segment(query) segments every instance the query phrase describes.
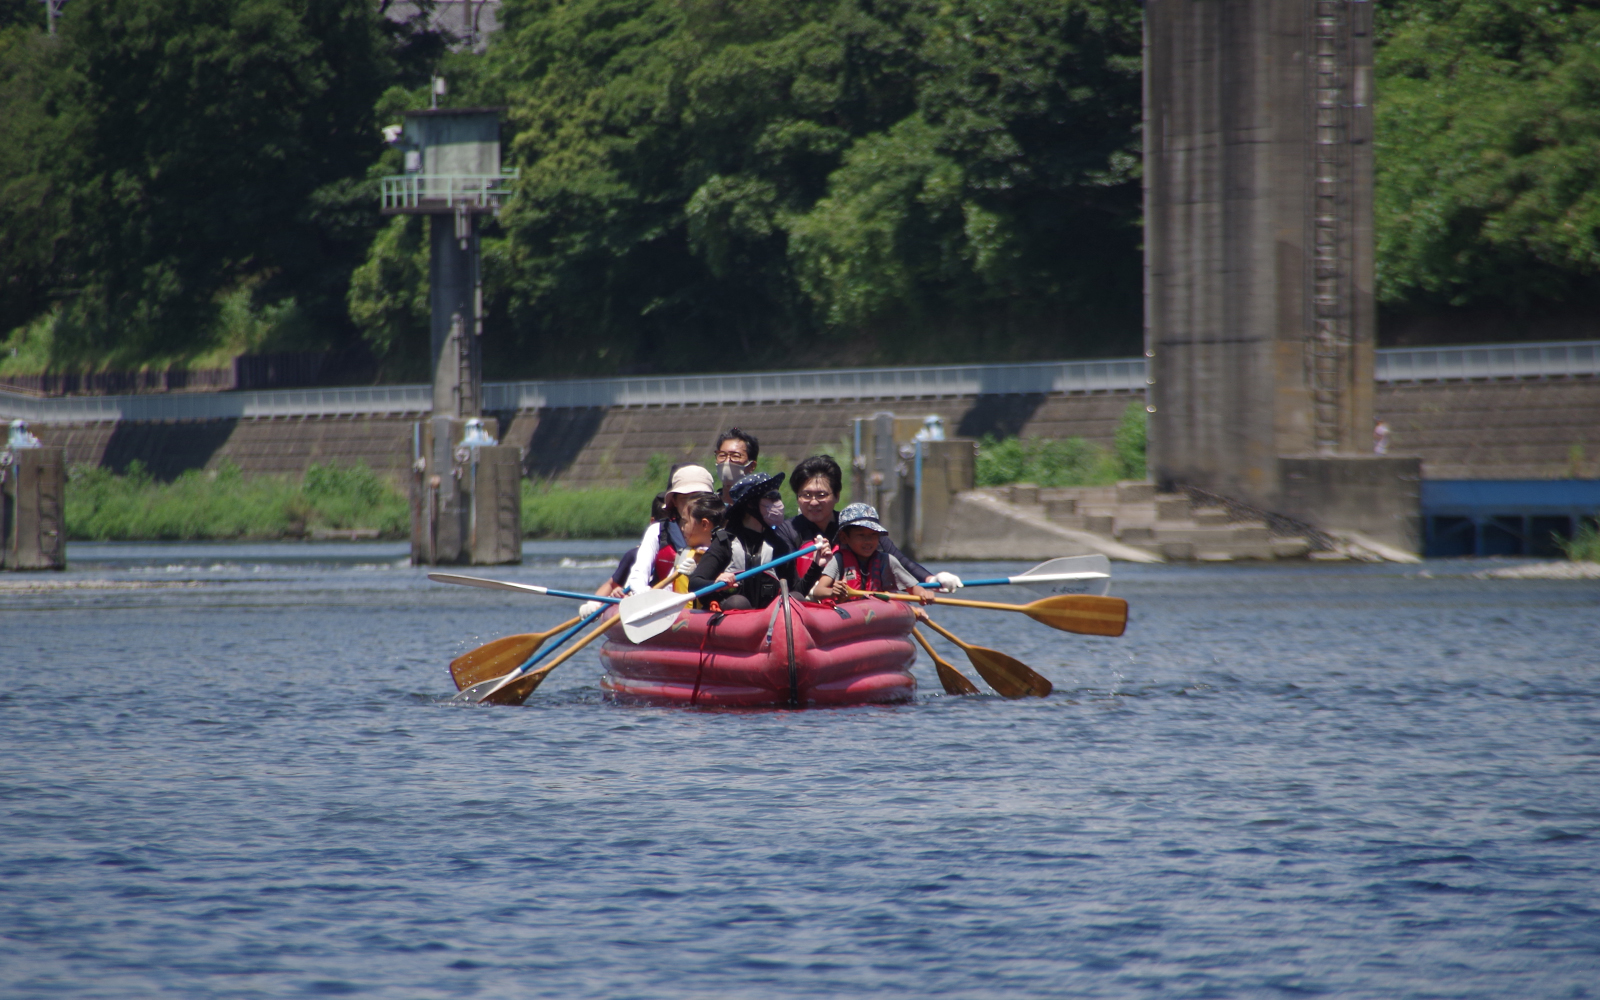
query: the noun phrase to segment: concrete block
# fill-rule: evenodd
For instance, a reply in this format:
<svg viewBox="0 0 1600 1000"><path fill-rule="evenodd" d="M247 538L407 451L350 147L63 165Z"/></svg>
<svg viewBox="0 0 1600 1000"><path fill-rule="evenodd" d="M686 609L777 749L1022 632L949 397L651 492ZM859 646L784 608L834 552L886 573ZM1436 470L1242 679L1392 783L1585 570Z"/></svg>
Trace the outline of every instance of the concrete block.
<svg viewBox="0 0 1600 1000"><path fill-rule="evenodd" d="M1420 553L1420 494L1421 460L1413 456L1284 456L1278 459L1283 478L1281 489L1283 500L1280 512L1327 531L1354 531L1409 553Z"/></svg>
<svg viewBox="0 0 1600 1000"><path fill-rule="evenodd" d="M1030 484L1016 484L1010 488L1010 502L1019 505L1036 505L1040 503L1040 487Z"/></svg>
<svg viewBox="0 0 1600 1000"><path fill-rule="evenodd" d="M1164 495L1157 497L1155 502L1156 512L1156 520L1161 521L1172 521L1188 519L1191 514L1191 506L1187 497L1183 496Z"/></svg>
<svg viewBox="0 0 1600 1000"><path fill-rule="evenodd" d="M1197 524L1209 526L1222 526L1229 523L1230 515L1225 507L1204 507L1192 509L1191 514L1192 520Z"/></svg>
<svg viewBox="0 0 1600 1000"><path fill-rule="evenodd" d="M1097 534L1111 535L1114 529L1115 518L1110 515L1092 515L1083 517L1084 530Z"/></svg>
<svg viewBox="0 0 1600 1000"><path fill-rule="evenodd" d="M1139 482L1119 482L1116 487L1116 500L1117 504L1152 503L1156 498L1156 488L1153 483Z"/></svg>
<svg viewBox="0 0 1600 1000"><path fill-rule="evenodd" d="M1193 543L1185 541L1169 541L1158 544L1157 549L1168 561L1187 561L1193 559L1195 551Z"/></svg>
<svg viewBox="0 0 1600 1000"><path fill-rule="evenodd" d="M1073 499L1060 499L1048 501L1044 504L1047 517L1054 520L1075 516L1077 512L1077 501Z"/></svg>

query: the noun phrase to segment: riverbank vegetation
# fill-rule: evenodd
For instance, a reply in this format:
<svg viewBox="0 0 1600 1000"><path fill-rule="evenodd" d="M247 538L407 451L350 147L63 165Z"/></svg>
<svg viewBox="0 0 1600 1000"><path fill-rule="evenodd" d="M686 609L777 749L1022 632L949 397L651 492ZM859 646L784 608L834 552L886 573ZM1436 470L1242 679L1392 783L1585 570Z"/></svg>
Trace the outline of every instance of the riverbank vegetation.
<svg viewBox="0 0 1600 1000"><path fill-rule="evenodd" d="M136 460L121 476L103 467L81 465L72 468L66 489L65 516L68 539L102 541L147 540L180 541L302 538L312 536L319 529L369 529L389 538L406 538L409 522L407 499L392 483L362 464L350 467L312 465L302 477L261 476L244 478L237 466L224 462L217 470L189 470L170 482L159 481Z"/></svg>
<svg viewBox="0 0 1600 1000"><path fill-rule="evenodd" d="M1050 487L1104 486L1128 479L1143 479L1146 474L1147 417L1142 399L1128 404L1119 423L1112 448L1108 449L1077 437L1056 440L1012 437L1001 439L986 435L979 443L975 472L976 485L983 487L1022 483Z"/></svg>
<svg viewBox="0 0 1600 1000"><path fill-rule="evenodd" d="M1578 531L1572 539L1563 543L1563 549L1570 560L1576 561L1600 563L1600 526L1591 520L1579 525Z"/></svg>

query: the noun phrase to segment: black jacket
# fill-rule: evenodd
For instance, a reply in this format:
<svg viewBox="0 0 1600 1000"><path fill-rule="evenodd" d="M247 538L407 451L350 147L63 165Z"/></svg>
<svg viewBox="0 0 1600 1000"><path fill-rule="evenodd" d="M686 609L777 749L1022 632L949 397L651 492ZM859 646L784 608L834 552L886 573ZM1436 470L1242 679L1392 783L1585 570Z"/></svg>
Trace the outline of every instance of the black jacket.
<svg viewBox="0 0 1600 1000"><path fill-rule="evenodd" d="M838 514L836 510L825 529L820 529L802 514L798 514L780 526L777 531L794 549L808 544L819 535L824 535L830 544L834 544L838 529ZM895 558L922 583L932 576L933 572L915 561L898 549L889 536L880 536L879 549Z"/></svg>
<svg viewBox="0 0 1600 1000"><path fill-rule="evenodd" d="M737 537L747 552L746 569L754 568L763 542L771 545L774 559L793 552L797 548L777 529L754 531L741 524L731 529L720 529L714 533L712 540L689 580L690 591L696 591L713 583L730 565L733 555L732 540ZM794 559L771 569L778 579L764 571L739 582L736 593L749 599L753 608L764 608L776 600L781 591L779 580L787 581L791 594L804 597L820 577L822 566L816 562L803 579L797 576ZM700 600L702 605L731 596L728 591L717 591Z"/></svg>

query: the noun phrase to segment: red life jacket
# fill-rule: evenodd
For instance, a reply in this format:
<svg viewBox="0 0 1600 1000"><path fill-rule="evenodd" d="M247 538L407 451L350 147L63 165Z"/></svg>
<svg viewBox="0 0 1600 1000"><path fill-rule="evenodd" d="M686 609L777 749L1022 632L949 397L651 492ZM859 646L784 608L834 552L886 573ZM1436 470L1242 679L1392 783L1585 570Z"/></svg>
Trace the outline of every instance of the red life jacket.
<svg viewBox="0 0 1600 1000"><path fill-rule="evenodd" d="M853 551L842 545L834 551L840 562L841 574L840 581L855 590L897 593L898 589L888 555L880 549L863 566Z"/></svg>
<svg viewBox="0 0 1600 1000"><path fill-rule="evenodd" d="M651 566L650 581L653 586L672 573L679 551L670 541L672 534L669 530L669 520L660 523L659 548Z"/></svg>

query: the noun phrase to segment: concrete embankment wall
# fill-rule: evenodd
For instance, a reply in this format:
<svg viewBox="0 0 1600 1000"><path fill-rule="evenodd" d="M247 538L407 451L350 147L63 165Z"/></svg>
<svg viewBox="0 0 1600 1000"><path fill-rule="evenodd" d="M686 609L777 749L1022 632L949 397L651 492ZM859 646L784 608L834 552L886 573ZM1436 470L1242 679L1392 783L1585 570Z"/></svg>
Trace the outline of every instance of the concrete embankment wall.
<svg viewBox="0 0 1600 1000"><path fill-rule="evenodd" d="M734 425L758 437L763 459L781 460L785 470L798 460L825 449L848 455L851 418L886 410L905 415L940 414L950 434L966 437L1025 435L1053 438L1078 437L1109 446L1126 406L1138 397L1128 392L1099 395L1031 395L970 397L961 399L826 402L822 403L543 411L515 415L504 441L526 449L528 474L577 486L628 481L642 470L652 455L663 454L675 461L708 458L717 435Z"/></svg>
<svg viewBox="0 0 1600 1000"><path fill-rule="evenodd" d="M793 461L827 447L845 445L851 418L887 409L905 415L939 413L952 433L968 436L1019 434L1053 438L1077 436L1109 447L1118 422L1133 393L1003 395L937 399L676 407L557 409L500 414L506 443L526 449L526 472L577 486L626 481L639 474L652 454L705 458L718 431L736 424L761 438L764 454ZM1600 476L1600 378L1486 383L1379 384L1376 397L1376 414L1391 425L1391 454L1420 454L1426 478L1498 479ZM35 425L45 444L65 446L69 463L103 464L121 471L136 457L162 477L231 460L247 474L299 474L312 463L365 463L400 478L411 463L412 417L357 417ZM1575 445L1583 451L1576 468L1572 462Z"/></svg>
<svg viewBox="0 0 1600 1000"><path fill-rule="evenodd" d="M1390 453L1422 456L1424 479L1539 479L1600 477L1600 379L1560 379L1487 383L1456 383L1433 385L1379 385L1376 398L1376 415L1391 425Z"/></svg>
<svg viewBox="0 0 1600 1000"><path fill-rule="evenodd" d="M400 479L411 465L413 419L388 417L261 419L35 425L34 432L47 444L66 448L68 464L102 465L123 473L134 459L143 462L154 475L165 480L191 469L214 469L226 461L236 464L247 475L300 475L312 464L352 465L364 461L369 467Z"/></svg>

